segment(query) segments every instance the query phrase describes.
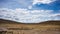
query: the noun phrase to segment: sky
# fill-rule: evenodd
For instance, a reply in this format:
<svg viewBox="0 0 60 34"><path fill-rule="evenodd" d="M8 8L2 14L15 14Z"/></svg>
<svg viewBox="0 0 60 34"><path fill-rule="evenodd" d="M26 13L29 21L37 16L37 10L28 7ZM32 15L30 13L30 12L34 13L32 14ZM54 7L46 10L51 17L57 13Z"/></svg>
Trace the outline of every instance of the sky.
<svg viewBox="0 0 60 34"><path fill-rule="evenodd" d="M13 21L25 23L37 23L50 20L60 20L60 0L0 0L0 19L12 20Z"/></svg>

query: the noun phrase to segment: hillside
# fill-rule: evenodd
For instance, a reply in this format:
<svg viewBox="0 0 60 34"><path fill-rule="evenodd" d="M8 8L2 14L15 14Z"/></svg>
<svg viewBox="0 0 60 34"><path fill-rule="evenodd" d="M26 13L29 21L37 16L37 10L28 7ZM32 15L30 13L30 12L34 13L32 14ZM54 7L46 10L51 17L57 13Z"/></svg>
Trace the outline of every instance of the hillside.
<svg viewBox="0 0 60 34"><path fill-rule="evenodd" d="M39 33L44 34L60 34L60 21L55 21L51 20L53 21L48 21L37 23L24 23L12 21L8 20L0 19L0 30L2 28L4 29L2 30L7 29L7 33L10 32L12 32L14 34L41 34ZM18 32L17 33L17 31L18 31Z"/></svg>
<svg viewBox="0 0 60 34"><path fill-rule="evenodd" d="M36 24L35 25L39 24L46 25L60 25L60 20L58 21L53 21L55 20L48 21L37 23L24 23L12 21L8 20L0 19L0 23L10 23L14 24L12 23L19 24L34 24L32 25Z"/></svg>

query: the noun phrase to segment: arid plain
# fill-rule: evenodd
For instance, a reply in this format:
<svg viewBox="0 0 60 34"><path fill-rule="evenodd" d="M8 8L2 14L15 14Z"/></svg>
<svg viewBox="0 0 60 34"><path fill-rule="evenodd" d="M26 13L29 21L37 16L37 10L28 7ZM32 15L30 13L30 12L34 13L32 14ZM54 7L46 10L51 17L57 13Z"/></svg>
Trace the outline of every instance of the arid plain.
<svg viewBox="0 0 60 34"><path fill-rule="evenodd" d="M40 23L23 23L12 21L8 20L0 19L0 34L60 34L60 21L54 21L54 20L42 22Z"/></svg>

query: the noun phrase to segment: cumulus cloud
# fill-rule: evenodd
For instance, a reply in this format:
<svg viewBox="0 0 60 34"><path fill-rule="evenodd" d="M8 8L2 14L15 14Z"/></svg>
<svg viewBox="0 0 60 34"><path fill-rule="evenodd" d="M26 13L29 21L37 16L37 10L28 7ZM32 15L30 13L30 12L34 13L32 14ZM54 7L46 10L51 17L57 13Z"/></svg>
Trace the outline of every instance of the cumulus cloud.
<svg viewBox="0 0 60 34"><path fill-rule="evenodd" d="M33 5L37 3L42 4L40 3L45 4L49 4L57 0L33 0Z"/></svg>
<svg viewBox="0 0 60 34"><path fill-rule="evenodd" d="M4 8L0 8L0 19L5 19L15 21L25 23L36 23L44 21L53 20L60 20L60 19L59 16L60 18L60 13L58 13L54 14L53 11L54 10L29 10L25 9L17 8L13 10L13 9Z"/></svg>

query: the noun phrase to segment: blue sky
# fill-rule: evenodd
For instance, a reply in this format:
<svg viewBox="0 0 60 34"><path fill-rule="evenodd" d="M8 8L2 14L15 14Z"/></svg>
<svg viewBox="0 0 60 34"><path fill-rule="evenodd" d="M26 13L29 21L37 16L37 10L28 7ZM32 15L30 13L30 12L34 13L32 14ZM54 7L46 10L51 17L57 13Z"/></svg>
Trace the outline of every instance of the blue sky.
<svg viewBox="0 0 60 34"><path fill-rule="evenodd" d="M13 9L18 8L27 8L28 4L29 6L31 2L28 0L0 0L0 7L2 8L6 7L4 8L9 8Z"/></svg>
<svg viewBox="0 0 60 34"><path fill-rule="evenodd" d="M36 4L35 7L39 8L37 9L41 8L39 9L50 10L60 10L60 0L58 0L50 4L39 4L41 5Z"/></svg>
<svg viewBox="0 0 60 34"><path fill-rule="evenodd" d="M27 23L40 22L50 20L60 20L59 16L60 18L60 0L57 0L52 2L48 4L47 4L43 2L38 3L37 1L37 3L33 5L33 1L31 0L0 0L0 20L2 18L3 19L14 20L12 21L23 22ZM31 7L30 8L32 9L29 9L29 7L30 5ZM43 1L44 1L45 0L43 0ZM5 13L5 14L4 15L4 13Z"/></svg>
<svg viewBox="0 0 60 34"><path fill-rule="evenodd" d="M31 5L32 4L32 0L0 0L0 8L9 8L13 9L18 8L29 8L27 6ZM48 10L46 9L51 10L60 10L60 0L55 0L57 1L50 3L52 4L47 5L49 4L43 4L37 5L39 4L34 5L32 9L43 9Z"/></svg>

